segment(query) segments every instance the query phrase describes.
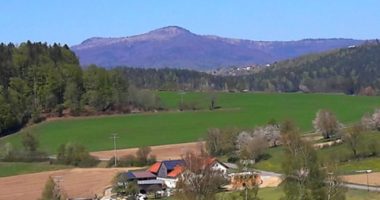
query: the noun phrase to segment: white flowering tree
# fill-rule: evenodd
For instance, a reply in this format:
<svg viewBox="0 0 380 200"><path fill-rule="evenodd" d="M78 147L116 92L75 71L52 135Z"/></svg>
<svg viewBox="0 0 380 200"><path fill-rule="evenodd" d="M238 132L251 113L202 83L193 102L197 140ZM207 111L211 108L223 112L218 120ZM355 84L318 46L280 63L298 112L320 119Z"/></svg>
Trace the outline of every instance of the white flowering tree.
<svg viewBox="0 0 380 200"><path fill-rule="evenodd" d="M363 128L363 129L368 130L372 130L376 128L375 123L375 121L373 119L373 115L372 115L368 113L366 113L361 119L361 124Z"/></svg>
<svg viewBox="0 0 380 200"><path fill-rule="evenodd" d="M372 118L373 128L378 129L376 130L380 130L380 109L375 109L374 113L372 114Z"/></svg>
<svg viewBox="0 0 380 200"><path fill-rule="evenodd" d="M239 154L242 159L251 160L256 160L260 158L265 152L266 148L279 145L280 141L280 131L278 126L272 125L266 125L268 126L259 127L250 132L244 131L238 134L236 141L236 148Z"/></svg>
<svg viewBox="0 0 380 200"><path fill-rule="evenodd" d="M317 113L315 118L312 123L316 132L321 133L324 138L327 139L328 139L337 134L342 126L336 118L335 113L334 115L331 111L325 110L319 110Z"/></svg>

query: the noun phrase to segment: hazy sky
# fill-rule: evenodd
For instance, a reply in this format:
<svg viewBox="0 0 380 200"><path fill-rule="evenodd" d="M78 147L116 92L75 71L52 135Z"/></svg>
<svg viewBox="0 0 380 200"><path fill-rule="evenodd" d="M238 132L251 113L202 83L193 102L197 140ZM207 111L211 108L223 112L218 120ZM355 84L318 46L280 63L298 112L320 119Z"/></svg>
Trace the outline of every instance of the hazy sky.
<svg viewBox="0 0 380 200"><path fill-rule="evenodd" d="M344 38L367 39L380 38L380 0L374 0L244 0L119 0L5 0L0 3L1 14L0 19L0 42L10 42L19 43L27 40L65 43L72 45L77 44L90 37L98 36L105 37L114 37L140 34L158 28L171 25L181 26L195 33L218 35L226 37L250 39L255 40L297 40L307 38Z"/></svg>

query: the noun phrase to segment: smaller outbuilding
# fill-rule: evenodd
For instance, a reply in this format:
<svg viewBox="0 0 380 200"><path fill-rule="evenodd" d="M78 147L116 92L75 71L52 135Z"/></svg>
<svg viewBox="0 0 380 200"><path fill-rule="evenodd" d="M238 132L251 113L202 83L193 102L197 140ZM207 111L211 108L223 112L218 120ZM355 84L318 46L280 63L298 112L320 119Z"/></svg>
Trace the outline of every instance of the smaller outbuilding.
<svg viewBox="0 0 380 200"><path fill-rule="evenodd" d="M124 180L130 181L134 181L151 180L155 180L156 178L156 176L148 171L130 171L122 174Z"/></svg>

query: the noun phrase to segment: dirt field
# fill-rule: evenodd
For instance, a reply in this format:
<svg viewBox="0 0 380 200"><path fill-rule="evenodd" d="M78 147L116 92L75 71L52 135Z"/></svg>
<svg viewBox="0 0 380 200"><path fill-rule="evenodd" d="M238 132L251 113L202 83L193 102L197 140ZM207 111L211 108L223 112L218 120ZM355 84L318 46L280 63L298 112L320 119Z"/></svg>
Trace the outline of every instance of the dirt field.
<svg viewBox="0 0 380 200"><path fill-rule="evenodd" d="M342 176L342 177L345 182L358 184L367 185L367 175L365 174L357 174L355 175L350 175ZM368 174L368 179L369 185L376 186L380 186L380 172L376 172L378 173L372 173Z"/></svg>
<svg viewBox="0 0 380 200"><path fill-rule="evenodd" d="M261 177L263 181L261 185L260 184L260 188L271 187L278 187L282 182L283 181L281 177L271 176L265 176Z"/></svg>
<svg viewBox="0 0 380 200"><path fill-rule="evenodd" d="M200 152L201 147L200 146L202 143L204 146L204 143L194 142L193 143L189 143L173 144L167 145L153 146L151 147L152 151L151 154L156 156L157 160L178 159L185 153L189 151L192 151L196 153ZM114 152L113 150L111 151L106 151L92 152L91 155L95 156L102 160L108 160L114 156ZM128 155L135 155L137 148L131 148L129 149L125 149L117 150L117 156L120 157Z"/></svg>
<svg viewBox="0 0 380 200"><path fill-rule="evenodd" d="M120 168L116 169L98 168L92 168L90 169L74 169L46 172L15 176L0 178L0 199L25 200L25 199L34 200L40 198L45 184L49 176L55 177L60 180L60 185L63 189L64 193L68 195L68 197L93 197L96 195L102 195L104 188L110 185L112 179L118 171L119 172L137 168Z"/></svg>
<svg viewBox="0 0 380 200"><path fill-rule="evenodd" d="M60 185L63 189L64 193L68 195L68 197L93 197L96 195L102 195L104 188L110 185L110 182L117 172L124 171L131 169L137 169L135 168L120 168L116 169L112 168L102 168L80 169L71 169L55 171L37 173L22 175L0 178L0 199L25 200L25 199L32 200L38 199L40 197L47 179L50 176L60 180ZM152 146L152 154L156 156L158 160L169 159L179 159L185 152L189 151L200 152L200 143L195 143L188 143L156 146ZM109 159L114 156L114 151L104 151L100 152L94 152L90 154L98 157L103 160ZM130 154L136 154L137 148L118 150L118 156L122 156Z"/></svg>

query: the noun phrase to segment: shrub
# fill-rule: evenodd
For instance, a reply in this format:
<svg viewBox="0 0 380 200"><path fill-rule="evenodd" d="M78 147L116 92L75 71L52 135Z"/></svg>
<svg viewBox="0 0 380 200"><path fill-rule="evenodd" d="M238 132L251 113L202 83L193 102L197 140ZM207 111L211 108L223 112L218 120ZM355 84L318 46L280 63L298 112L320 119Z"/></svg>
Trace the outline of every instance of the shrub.
<svg viewBox="0 0 380 200"><path fill-rule="evenodd" d="M4 156L2 160L6 162L38 162L47 161L48 159L48 155L44 152L34 151L36 152L30 152L14 149L12 149L5 157Z"/></svg>
<svg viewBox="0 0 380 200"><path fill-rule="evenodd" d="M117 161L117 167L130 167L134 166L139 167L143 166L150 165L156 162L156 157L153 155L147 156L143 159L138 156L132 155L121 156ZM113 157L108 161L107 166L107 167L111 167L114 166L115 162L115 157ZM146 156L144 155L139 155L142 156ZM147 148L149 148L148 146Z"/></svg>
<svg viewBox="0 0 380 200"><path fill-rule="evenodd" d="M118 157L117 163L117 167L128 167L137 166L137 162L138 164L136 157L133 155L125 155L127 156L123 156L119 158ZM107 166L108 167L113 167L115 163L115 157L113 157L108 161Z"/></svg>
<svg viewBox="0 0 380 200"><path fill-rule="evenodd" d="M124 156L118 159L117 163L117 167L140 167L148 165L150 165L156 162L156 157L153 155L149 157L146 163L144 163L140 161L133 155L126 155L128 156ZM108 161L107 166L108 167L114 167L115 157L113 157Z"/></svg>
<svg viewBox="0 0 380 200"><path fill-rule="evenodd" d="M186 110L197 110L201 109L201 107L199 103L200 102L194 101L189 101L187 102L180 102L178 108L179 106L179 108L181 111Z"/></svg>
<svg viewBox="0 0 380 200"><path fill-rule="evenodd" d="M369 143L368 148L368 150L371 156L375 156L379 155L380 150L379 145L380 145L378 141L374 140L373 140Z"/></svg>
<svg viewBox="0 0 380 200"><path fill-rule="evenodd" d="M13 151L13 147L11 143L8 143L4 144L0 144L0 160L2 160L7 157L8 157L11 152Z"/></svg>
<svg viewBox="0 0 380 200"><path fill-rule="evenodd" d="M71 165L81 167L91 167L96 165L100 162L99 161L96 157L91 156L84 146L79 144L68 143L65 145L61 145L58 150L57 158L57 162L60 164Z"/></svg>
<svg viewBox="0 0 380 200"><path fill-rule="evenodd" d="M29 152L33 152L37 151L39 145L39 141L38 140L34 135L29 132L26 132L22 134L22 144L25 150L25 151Z"/></svg>
<svg viewBox="0 0 380 200"><path fill-rule="evenodd" d="M36 110L32 112L31 117L31 121L34 123L39 123L45 120L45 117L41 115L40 111L38 110Z"/></svg>
<svg viewBox="0 0 380 200"><path fill-rule="evenodd" d="M26 132L22 134L22 144L24 148L22 149L14 149L10 143L5 144L0 147L0 160L2 160L8 162L39 162L48 160L48 156L45 152L39 151L38 150L39 142L37 138L32 134L28 132Z"/></svg>

